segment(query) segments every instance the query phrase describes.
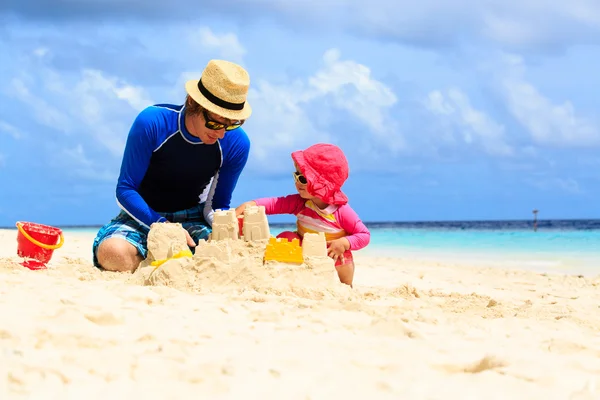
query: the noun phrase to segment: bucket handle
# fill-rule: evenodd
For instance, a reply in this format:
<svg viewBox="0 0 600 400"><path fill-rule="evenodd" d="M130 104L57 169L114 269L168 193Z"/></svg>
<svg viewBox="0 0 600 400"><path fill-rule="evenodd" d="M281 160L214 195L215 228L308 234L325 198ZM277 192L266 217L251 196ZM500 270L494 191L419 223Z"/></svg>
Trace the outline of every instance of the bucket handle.
<svg viewBox="0 0 600 400"><path fill-rule="evenodd" d="M21 233L26 238L34 244L45 249L50 250L55 250L59 248L64 244L64 239L63 234L61 231L60 236L60 240L58 244L52 245L45 244L38 241L30 236L22 227L22 223L18 222L17 221L16 226Z"/></svg>

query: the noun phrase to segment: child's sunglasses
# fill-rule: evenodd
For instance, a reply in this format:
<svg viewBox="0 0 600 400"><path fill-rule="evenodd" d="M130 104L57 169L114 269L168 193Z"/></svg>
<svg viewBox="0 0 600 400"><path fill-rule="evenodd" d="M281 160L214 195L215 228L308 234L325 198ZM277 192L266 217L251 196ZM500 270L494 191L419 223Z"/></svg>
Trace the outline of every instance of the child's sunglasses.
<svg viewBox="0 0 600 400"><path fill-rule="evenodd" d="M301 184L307 184L307 180L305 176L299 172L295 171L293 174L295 181L300 183Z"/></svg>
<svg viewBox="0 0 600 400"><path fill-rule="evenodd" d="M230 131L238 128L245 122L243 121L238 121L237 123L230 125L226 125L214 120L213 120L209 118L207 110L203 109L203 114L205 121L205 127L212 130L218 130L225 129L226 131Z"/></svg>

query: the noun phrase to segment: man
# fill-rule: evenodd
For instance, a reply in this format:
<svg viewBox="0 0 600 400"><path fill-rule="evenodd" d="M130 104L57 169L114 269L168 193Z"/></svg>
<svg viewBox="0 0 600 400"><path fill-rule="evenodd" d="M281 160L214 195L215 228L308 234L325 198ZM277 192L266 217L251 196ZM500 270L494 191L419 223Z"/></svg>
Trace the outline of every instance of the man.
<svg viewBox="0 0 600 400"><path fill-rule="evenodd" d="M125 148L116 190L117 203L121 209L119 214L99 230L93 245L94 266L113 271L134 271L147 254L147 236L151 224L157 222L179 222L185 228L189 247L194 248L200 239L206 239L211 232L213 209L229 209L232 194L240 174L246 164L250 147L249 139L241 126L251 114L251 108L246 99L249 86L249 75L241 66L227 61L210 60L199 79L186 82L187 97L184 105L157 104L140 111L130 130Z"/></svg>

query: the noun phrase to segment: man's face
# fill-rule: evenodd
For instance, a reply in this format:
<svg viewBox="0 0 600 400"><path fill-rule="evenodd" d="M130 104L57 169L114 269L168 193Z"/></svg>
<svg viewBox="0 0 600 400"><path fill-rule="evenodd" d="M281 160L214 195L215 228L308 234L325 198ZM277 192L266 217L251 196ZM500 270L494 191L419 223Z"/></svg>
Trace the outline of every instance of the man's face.
<svg viewBox="0 0 600 400"><path fill-rule="evenodd" d="M206 110L201 111L198 115L194 115L194 119L193 123L195 136L199 137L205 144L213 144L224 137L226 132L226 127L237 124L241 121L233 121L210 112ZM220 124L225 125L220 129L211 129L206 125L212 126L216 124Z"/></svg>

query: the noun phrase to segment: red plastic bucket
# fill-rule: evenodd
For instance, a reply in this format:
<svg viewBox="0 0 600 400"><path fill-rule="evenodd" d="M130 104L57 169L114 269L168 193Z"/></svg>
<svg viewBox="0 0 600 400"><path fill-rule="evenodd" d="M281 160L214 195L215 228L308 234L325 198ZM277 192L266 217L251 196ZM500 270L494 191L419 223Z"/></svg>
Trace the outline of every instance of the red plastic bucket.
<svg viewBox="0 0 600 400"><path fill-rule="evenodd" d="M53 251L61 247L64 242L63 232L58 228L40 224L28 222L17 222L16 226L18 230L17 239L17 256L27 259L21 265L33 270L40 269L45 269L53 254Z"/></svg>

